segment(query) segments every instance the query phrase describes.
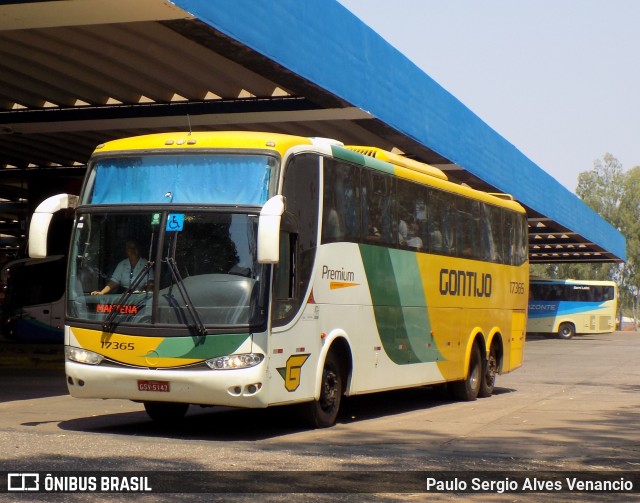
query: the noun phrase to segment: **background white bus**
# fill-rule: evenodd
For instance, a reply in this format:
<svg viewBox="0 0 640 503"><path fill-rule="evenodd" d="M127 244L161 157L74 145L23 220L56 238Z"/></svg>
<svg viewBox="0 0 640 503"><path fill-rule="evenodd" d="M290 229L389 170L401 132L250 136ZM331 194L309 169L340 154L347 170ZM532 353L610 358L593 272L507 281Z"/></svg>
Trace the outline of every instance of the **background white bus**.
<svg viewBox="0 0 640 503"><path fill-rule="evenodd" d="M616 283L612 281L566 280L547 280L537 279L530 281L530 294L527 329L527 333L537 333L557 336L563 339L569 339L578 334L586 334L607 333L615 331L618 290Z"/></svg>
<svg viewBox="0 0 640 503"><path fill-rule="evenodd" d="M5 264L0 272L0 328L3 337L17 342L34 343L62 343L64 332L64 314L65 282L67 259L66 255L57 255L42 259L34 259L26 258L14 260Z"/></svg>

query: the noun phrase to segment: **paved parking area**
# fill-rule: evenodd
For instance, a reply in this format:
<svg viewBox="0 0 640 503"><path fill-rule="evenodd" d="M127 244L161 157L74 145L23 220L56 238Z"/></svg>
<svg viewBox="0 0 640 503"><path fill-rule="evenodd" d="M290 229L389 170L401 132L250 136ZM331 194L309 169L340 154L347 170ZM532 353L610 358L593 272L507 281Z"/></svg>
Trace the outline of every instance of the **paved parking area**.
<svg viewBox="0 0 640 503"><path fill-rule="evenodd" d="M52 361L30 360L30 366L20 368L16 362L0 368L0 469L61 470L278 470L327 471L370 470L459 470L466 473L524 471L534 474L541 472L572 470L592 472L607 470L640 471L640 335L634 332L617 332L612 334L577 337L569 341L528 337L523 368L498 378L495 396L473 402L453 402L431 389L423 388L350 398L336 427L322 430L305 430L298 425L286 407L262 410L204 409L192 407L183 424L175 427L161 427L149 421L140 404L118 400L78 400L67 395L61 363L52 356ZM539 501L516 496L506 501ZM479 501L496 501L493 497L478 495ZM563 501L559 494L547 501Z"/></svg>

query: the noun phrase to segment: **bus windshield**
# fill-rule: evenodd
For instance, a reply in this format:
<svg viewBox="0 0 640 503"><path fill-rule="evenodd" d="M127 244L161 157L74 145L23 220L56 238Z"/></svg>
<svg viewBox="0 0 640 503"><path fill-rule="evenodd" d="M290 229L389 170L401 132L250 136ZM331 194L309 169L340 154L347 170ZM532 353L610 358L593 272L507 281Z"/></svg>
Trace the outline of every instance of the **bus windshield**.
<svg viewBox="0 0 640 503"><path fill-rule="evenodd" d="M128 204L133 203L188 204L192 203L260 205L266 202L273 168L277 164L273 156L240 154L191 154L186 155L148 155L100 158L91 164L83 204Z"/></svg>
<svg viewBox="0 0 640 503"><path fill-rule="evenodd" d="M91 213L80 214L77 220L75 238L72 244L67 311L70 318L101 323L151 325L179 325L183 327L217 327L225 329L263 324L265 314L265 292L262 266L256 263L257 215L214 211L184 210L178 213L161 212Z"/></svg>

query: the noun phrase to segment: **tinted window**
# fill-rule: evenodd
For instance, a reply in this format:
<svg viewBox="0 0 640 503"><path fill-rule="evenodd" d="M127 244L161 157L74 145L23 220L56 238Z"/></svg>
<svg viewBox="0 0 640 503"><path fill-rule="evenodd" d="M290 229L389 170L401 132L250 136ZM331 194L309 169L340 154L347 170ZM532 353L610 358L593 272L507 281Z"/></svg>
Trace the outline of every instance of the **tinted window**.
<svg viewBox="0 0 640 503"><path fill-rule="evenodd" d="M341 241L359 242L492 262L519 265L523 264L528 258L528 233L526 216L476 200L402 179L368 168L333 159L327 157L324 161L324 183L322 243Z"/></svg>
<svg viewBox="0 0 640 503"><path fill-rule="evenodd" d="M280 261L274 268L274 297L272 318L274 326L286 324L294 317L306 296L309 284L317 246L319 191L319 157L314 154L303 154L295 156L288 161L284 174L283 192L286 202L281 228Z"/></svg>

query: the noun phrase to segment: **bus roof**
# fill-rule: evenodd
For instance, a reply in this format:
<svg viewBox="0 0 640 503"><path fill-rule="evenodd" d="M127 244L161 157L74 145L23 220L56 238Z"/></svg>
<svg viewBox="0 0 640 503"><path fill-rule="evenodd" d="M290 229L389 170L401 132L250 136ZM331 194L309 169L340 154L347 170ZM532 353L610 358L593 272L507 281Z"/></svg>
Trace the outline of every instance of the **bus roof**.
<svg viewBox="0 0 640 503"><path fill-rule="evenodd" d="M181 132L158 133L113 140L97 146L93 155L107 152L145 150L220 148L243 148L269 150L277 151L282 155L290 148L297 145L313 145L311 138L276 133L245 131L196 132L180 131Z"/></svg>

